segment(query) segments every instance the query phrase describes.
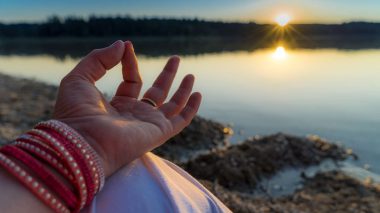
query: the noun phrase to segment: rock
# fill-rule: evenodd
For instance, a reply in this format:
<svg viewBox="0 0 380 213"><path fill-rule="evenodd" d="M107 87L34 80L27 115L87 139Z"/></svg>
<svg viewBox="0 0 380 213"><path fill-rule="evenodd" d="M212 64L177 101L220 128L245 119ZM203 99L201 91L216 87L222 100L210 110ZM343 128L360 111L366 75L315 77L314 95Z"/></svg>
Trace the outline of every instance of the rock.
<svg viewBox="0 0 380 213"><path fill-rule="evenodd" d="M233 128L225 127L223 129L223 133L227 135L233 135L234 133L235 132L231 129Z"/></svg>
<svg viewBox="0 0 380 213"><path fill-rule="evenodd" d="M193 119L192 123L176 136L168 141L163 145L153 151L156 154L162 157L172 161L176 163L182 163L194 158L202 154L208 153L213 150L217 150L222 148L228 145L227 135L225 135L224 130L226 127L220 123L202 118L198 116Z"/></svg>
<svg viewBox="0 0 380 213"><path fill-rule="evenodd" d="M321 146L321 150L324 151L328 151L330 149L330 145L329 144L325 144Z"/></svg>
<svg viewBox="0 0 380 213"><path fill-rule="evenodd" d="M299 213L303 212L318 213L341 212L380 212L380 205L378 201L380 200L380 190L373 187L368 187L346 175L337 171L330 171L332 172L318 173L315 177L305 180L302 186L293 194L277 198L259 197L229 189L223 187L216 182L200 180L212 192L234 212L248 213L249 212L294 212Z"/></svg>
<svg viewBox="0 0 380 213"><path fill-rule="evenodd" d="M349 147L346 151L346 152L348 155L352 155L353 154L353 150L350 148Z"/></svg>
<svg viewBox="0 0 380 213"><path fill-rule="evenodd" d="M362 182L367 186L371 186L373 183L373 179L370 177L366 177L364 181Z"/></svg>
<svg viewBox="0 0 380 213"><path fill-rule="evenodd" d="M322 160L331 159L336 161L348 158L345 149L321 139L315 137L311 140L310 138L302 138L280 133L275 135L259 138L251 138L240 144L231 146L223 150L218 150L205 154L180 165L184 168L191 174L199 179L209 180L210 182L217 181L222 186L232 190L243 192L249 192L255 189L258 182L264 178L270 177L282 169L289 167L304 167L319 164Z"/></svg>

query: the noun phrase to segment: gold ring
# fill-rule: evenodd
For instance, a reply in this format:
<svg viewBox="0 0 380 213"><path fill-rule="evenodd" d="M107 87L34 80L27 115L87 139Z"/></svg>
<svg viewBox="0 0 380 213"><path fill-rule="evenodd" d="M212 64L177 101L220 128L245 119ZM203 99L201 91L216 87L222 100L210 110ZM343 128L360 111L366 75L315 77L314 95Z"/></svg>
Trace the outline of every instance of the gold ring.
<svg viewBox="0 0 380 213"><path fill-rule="evenodd" d="M147 98L142 98L141 101L145 102L153 106L153 107L157 107L157 106L156 102L151 99Z"/></svg>

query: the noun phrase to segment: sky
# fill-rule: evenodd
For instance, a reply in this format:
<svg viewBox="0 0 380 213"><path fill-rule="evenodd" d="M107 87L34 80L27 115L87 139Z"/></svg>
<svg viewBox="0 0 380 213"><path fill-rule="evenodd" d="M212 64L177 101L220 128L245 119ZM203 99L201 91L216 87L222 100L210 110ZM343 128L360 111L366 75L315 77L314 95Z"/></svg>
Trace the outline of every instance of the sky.
<svg viewBox="0 0 380 213"><path fill-rule="evenodd" d="M131 15L137 17L147 16L150 17L176 17L199 18L215 20L232 21L254 21L260 23L272 23L277 15L281 13L286 13L290 15L293 23L338 23L352 21L367 21L380 22L380 0L269 0L106 0L65 0L61 1L47 0L0 0L0 22L13 22L26 21L30 22L43 20L52 15L67 16L79 16L86 17L92 14L105 15Z"/></svg>

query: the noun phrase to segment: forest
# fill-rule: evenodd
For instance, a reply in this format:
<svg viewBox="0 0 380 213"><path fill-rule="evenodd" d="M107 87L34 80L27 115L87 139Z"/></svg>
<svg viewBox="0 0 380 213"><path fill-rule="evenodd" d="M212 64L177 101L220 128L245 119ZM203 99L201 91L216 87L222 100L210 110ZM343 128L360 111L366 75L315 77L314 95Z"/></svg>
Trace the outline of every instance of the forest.
<svg viewBox="0 0 380 213"><path fill-rule="evenodd" d="M11 38L18 37L97 37L124 36L161 37L171 37L175 36L184 37L206 37L210 36L225 37L261 37L269 35L275 35L277 31L285 31L284 35L299 36L374 36L376 37L380 35L380 23L358 22L353 22L338 24L294 24L287 26L283 29L275 24L259 24L252 22L245 23L233 22L211 21L196 19L148 18L135 18L128 16L93 16L87 18L75 17L65 17L51 16L44 21L33 23L28 22L22 23L2 23L0 19L0 37L7 37Z"/></svg>

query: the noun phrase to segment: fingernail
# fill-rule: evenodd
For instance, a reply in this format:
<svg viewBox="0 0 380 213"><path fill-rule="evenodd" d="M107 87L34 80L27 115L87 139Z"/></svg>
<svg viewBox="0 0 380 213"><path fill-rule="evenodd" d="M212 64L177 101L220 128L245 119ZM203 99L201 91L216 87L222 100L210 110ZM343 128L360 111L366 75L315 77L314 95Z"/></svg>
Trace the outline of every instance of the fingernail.
<svg viewBox="0 0 380 213"><path fill-rule="evenodd" d="M121 41L119 40L115 41L112 45L109 46L116 46L117 43Z"/></svg>

